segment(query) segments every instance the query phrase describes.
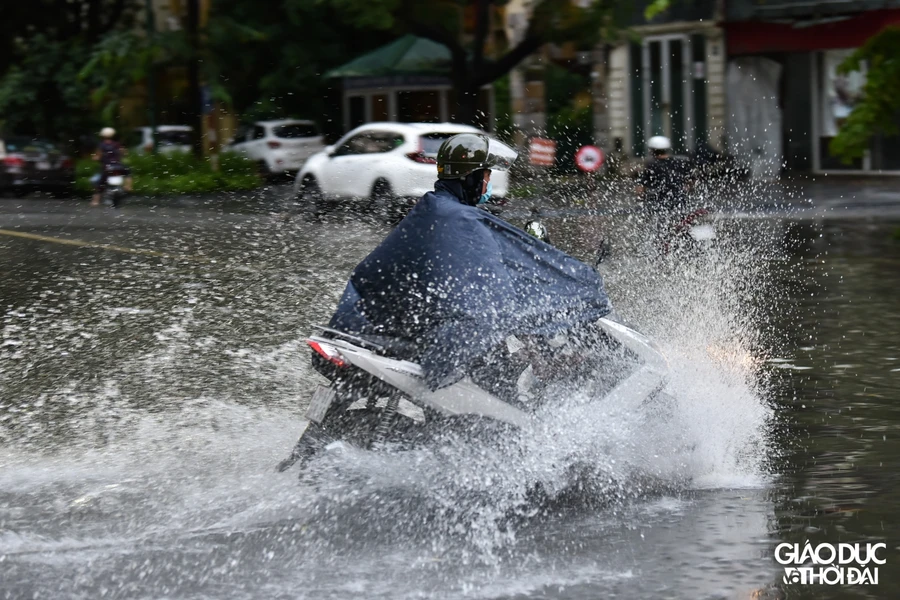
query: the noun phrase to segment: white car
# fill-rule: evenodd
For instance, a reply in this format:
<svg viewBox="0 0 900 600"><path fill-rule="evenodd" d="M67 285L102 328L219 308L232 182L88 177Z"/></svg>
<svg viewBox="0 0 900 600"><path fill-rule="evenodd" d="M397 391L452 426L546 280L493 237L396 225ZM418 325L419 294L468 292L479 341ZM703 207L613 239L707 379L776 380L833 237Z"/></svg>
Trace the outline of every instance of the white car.
<svg viewBox="0 0 900 600"><path fill-rule="evenodd" d="M286 119L284 120L262 121L240 127L231 142L231 149L244 155L258 163L261 172L265 174L279 174L299 171L307 159L324 148L324 141L315 122L307 120Z"/></svg>
<svg viewBox="0 0 900 600"><path fill-rule="evenodd" d="M159 145L158 152L183 152L187 153L192 151L191 127L186 125L158 125L157 130L157 140ZM153 139L151 127L146 126L136 128L130 132L125 145L138 153L149 153L153 147Z"/></svg>
<svg viewBox="0 0 900 600"><path fill-rule="evenodd" d="M471 126L448 123L408 123L378 122L360 126L346 134L334 145L311 157L297 174L294 186L295 195L300 201L317 203L324 200L368 199L374 208L384 208L396 198L408 198L417 199L433 189L437 179L436 158L438 150L443 142L454 135L468 132L485 133ZM491 176L493 197L505 198L508 188L508 173L497 171Z"/></svg>

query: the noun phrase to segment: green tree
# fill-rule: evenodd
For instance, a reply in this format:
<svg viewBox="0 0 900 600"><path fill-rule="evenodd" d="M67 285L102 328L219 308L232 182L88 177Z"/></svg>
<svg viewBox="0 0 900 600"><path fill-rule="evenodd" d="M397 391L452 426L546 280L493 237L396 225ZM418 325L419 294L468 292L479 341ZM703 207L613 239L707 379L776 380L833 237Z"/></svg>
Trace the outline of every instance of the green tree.
<svg viewBox="0 0 900 600"><path fill-rule="evenodd" d="M830 144L830 151L847 163L863 157L873 137L878 134L893 135L900 133L898 115L900 111L900 27L890 25L871 38L846 59L839 67L839 71L844 74L859 70L866 64L866 80L863 96L857 103Z"/></svg>
<svg viewBox="0 0 900 600"><path fill-rule="evenodd" d="M82 44L49 39L45 35L38 34L20 42L17 51L21 53L21 60L9 68L0 79L0 125L7 131L37 135L56 140L74 141L80 135L95 128L98 124L90 108L90 85L77 77L82 63L87 59L89 50Z"/></svg>
<svg viewBox="0 0 900 600"><path fill-rule="evenodd" d="M235 111L248 119L290 117L311 118L319 121L325 130L335 134L340 128L340 103L335 82L321 77L325 72L391 40L388 32L357 27L343 20L334 6L320 0L214 0L206 36L209 59L204 58L204 64L211 63L216 73L210 77L230 99Z"/></svg>
<svg viewBox="0 0 900 600"><path fill-rule="evenodd" d="M90 101L91 82L78 78L81 67L88 59L92 47L109 31L132 22L135 6L134 0L41 0L34 2L4 2L0 15L0 126L11 131L46 136L53 139L74 140L77 136L93 129L97 123Z"/></svg>
<svg viewBox="0 0 900 600"><path fill-rule="evenodd" d="M573 72L552 63L545 68L547 133L549 137L557 141L557 169L562 172L575 172L574 154L581 146L594 143L593 115L591 105L583 101L590 88L590 80L589 76Z"/></svg>
<svg viewBox="0 0 900 600"><path fill-rule="evenodd" d="M197 39L193 44L186 29L156 33L152 39L135 30L116 31L107 35L93 48L90 58L81 70L81 80L94 82L92 99L108 122L115 121L123 98L132 93L134 85L144 80L153 68L157 71L194 62L198 67L197 76L209 89L213 98L229 105L246 119L289 117L306 117L318 120L329 130L328 118L334 118L333 129L337 129L340 103L329 97L331 82L320 77L325 71L387 41L384 33L359 31L341 22L332 8L315 0L217 0L212 6L206 27L198 31Z"/></svg>
<svg viewBox="0 0 900 600"><path fill-rule="evenodd" d="M451 55L451 77L457 96L457 119L474 124L479 89L503 76L523 60L549 42L572 42L589 48L602 39L609 39L618 26L627 22L631 16L632 3L612 0L595 0L591 2L576 2L572 0L538 0L533 3L529 19L520 38L515 44L488 55L489 42L495 42L490 33L491 15L495 7L506 4L507 0L432 0L428 2L413 0L321 0L338 9L345 18L360 27L400 34L411 33L447 46ZM649 4L646 15L650 18L668 6L668 0L655 0ZM463 24L468 13L472 23L470 40L463 35Z"/></svg>
<svg viewBox="0 0 900 600"><path fill-rule="evenodd" d="M122 100L133 88L135 84L145 79L153 66L172 59L168 56L177 45L178 38L170 35L160 36L152 40L131 30L112 32L99 41L91 50L90 55L79 71L79 81L92 83L91 98L94 106L98 108L102 122L115 123L119 118L119 109Z"/></svg>
<svg viewBox="0 0 900 600"><path fill-rule="evenodd" d="M28 40L36 35L52 41L74 41L89 47L95 43L110 30L130 21L137 7L135 0L39 0L35 1L4 1L0 13L0 77L24 57L22 41L28 46Z"/></svg>

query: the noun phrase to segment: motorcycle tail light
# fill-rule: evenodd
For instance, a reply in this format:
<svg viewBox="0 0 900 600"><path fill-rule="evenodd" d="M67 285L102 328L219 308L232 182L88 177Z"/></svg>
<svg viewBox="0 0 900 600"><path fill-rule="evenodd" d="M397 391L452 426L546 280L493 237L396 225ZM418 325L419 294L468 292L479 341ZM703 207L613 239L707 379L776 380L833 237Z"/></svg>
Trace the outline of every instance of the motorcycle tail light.
<svg viewBox="0 0 900 600"><path fill-rule="evenodd" d="M318 354L328 361L339 367L346 367L350 366L348 362L347 363L335 347L311 340L307 340L307 344Z"/></svg>
<svg viewBox="0 0 900 600"><path fill-rule="evenodd" d="M20 157L10 156L4 158L2 162L5 166L10 167L24 167L25 163L24 159Z"/></svg>
<svg viewBox="0 0 900 600"><path fill-rule="evenodd" d="M412 153L409 153L404 156L417 163L424 164L436 164L436 159L431 157L427 156L420 152L416 152Z"/></svg>

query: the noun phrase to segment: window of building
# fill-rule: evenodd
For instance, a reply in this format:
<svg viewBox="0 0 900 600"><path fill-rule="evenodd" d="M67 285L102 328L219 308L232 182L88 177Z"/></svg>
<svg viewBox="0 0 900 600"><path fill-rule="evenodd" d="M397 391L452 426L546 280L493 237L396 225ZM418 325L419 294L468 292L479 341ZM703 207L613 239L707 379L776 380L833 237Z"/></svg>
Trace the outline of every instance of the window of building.
<svg viewBox="0 0 900 600"><path fill-rule="evenodd" d="M439 91L433 90L422 90L420 91L402 91L397 94L398 106L398 120L402 122L441 122Z"/></svg>

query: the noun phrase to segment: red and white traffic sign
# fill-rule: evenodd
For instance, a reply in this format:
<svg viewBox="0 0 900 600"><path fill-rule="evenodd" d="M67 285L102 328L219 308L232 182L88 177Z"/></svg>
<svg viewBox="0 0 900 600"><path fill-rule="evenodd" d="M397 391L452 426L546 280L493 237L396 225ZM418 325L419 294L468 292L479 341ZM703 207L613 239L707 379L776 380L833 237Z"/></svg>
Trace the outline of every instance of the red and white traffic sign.
<svg viewBox="0 0 900 600"><path fill-rule="evenodd" d="M591 145L581 147L576 153L575 158L576 166L581 170L588 173L596 171L601 168L604 162L605 158L603 151L599 148Z"/></svg>
<svg viewBox="0 0 900 600"><path fill-rule="evenodd" d="M549 139L535 137L531 139L530 148L530 153L529 160L532 165L541 166L551 166L555 163L556 147L556 142Z"/></svg>

